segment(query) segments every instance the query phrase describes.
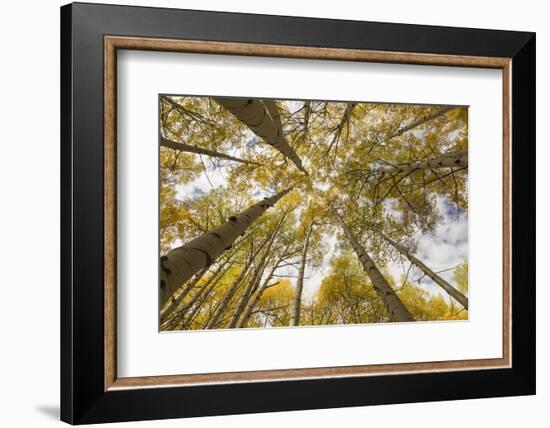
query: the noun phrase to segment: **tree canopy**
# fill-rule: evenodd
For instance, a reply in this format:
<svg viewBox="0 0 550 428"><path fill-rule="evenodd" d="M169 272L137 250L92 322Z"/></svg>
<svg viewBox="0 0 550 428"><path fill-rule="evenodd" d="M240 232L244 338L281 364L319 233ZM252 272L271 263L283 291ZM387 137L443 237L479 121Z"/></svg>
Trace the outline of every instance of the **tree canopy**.
<svg viewBox="0 0 550 428"><path fill-rule="evenodd" d="M392 104L169 96L160 96L160 206L161 330L263 327L467 319L468 269L467 253L468 165L468 111L466 107Z"/></svg>

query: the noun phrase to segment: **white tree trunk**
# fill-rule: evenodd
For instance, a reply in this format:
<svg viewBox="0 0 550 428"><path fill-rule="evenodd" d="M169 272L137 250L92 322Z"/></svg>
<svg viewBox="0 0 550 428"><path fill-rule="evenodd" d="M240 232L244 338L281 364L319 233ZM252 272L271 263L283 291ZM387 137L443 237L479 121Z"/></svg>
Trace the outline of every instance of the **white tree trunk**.
<svg viewBox="0 0 550 428"><path fill-rule="evenodd" d="M298 169L307 174L302 164L301 160L293 149L288 143L284 135L279 113L274 101L270 100L235 98L214 98L217 102L229 111L242 122L256 135L280 152L294 163Z"/></svg>
<svg viewBox="0 0 550 428"><path fill-rule="evenodd" d="M399 322L415 321L414 317L407 309L376 266L373 261L343 220L335 209L331 205L331 209L340 224L364 268L364 269L371 280L375 289L385 306L392 319Z"/></svg>
<svg viewBox="0 0 550 428"><path fill-rule="evenodd" d="M222 252L230 248L238 237L243 234L250 225L270 207L274 205L278 200L291 190L290 188L264 199L236 216L230 217L226 223L209 232L205 233L182 246L172 250L160 259L160 265L161 270L160 277L160 303L162 307L181 285L187 281L197 272L217 259Z"/></svg>
<svg viewBox="0 0 550 428"><path fill-rule="evenodd" d="M248 321L259 301L264 292L268 287L271 280L274 274L282 260L283 260L284 256L281 256L274 265L269 273L262 283L254 293L251 298L245 310L241 316L236 326L238 328L246 327Z"/></svg>
<svg viewBox="0 0 550 428"><path fill-rule="evenodd" d="M231 267L233 263L229 263L229 266L222 270L222 267L228 263L224 263L224 265L220 266L200 287L196 289L191 300L183 305L179 304L171 314L164 314L161 318L161 326L167 330L173 329L183 318L187 312L195 303L199 297L203 294L205 289L210 288L216 284L225 274Z"/></svg>
<svg viewBox="0 0 550 428"><path fill-rule="evenodd" d="M415 265L419 268L430 278L441 287L458 302L466 309L468 309L468 298L441 277L434 272L420 260L406 250L406 248L394 241L380 232L378 232L382 237Z"/></svg>
<svg viewBox="0 0 550 428"><path fill-rule="evenodd" d="M215 310L212 316L205 325L205 329L212 329L217 327L221 317L225 312L231 300L239 289L256 257L261 251L267 243L271 240L271 236L264 241L262 245L258 248L249 256L238 277L231 285L225 294L217 308Z"/></svg>
<svg viewBox="0 0 550 428"><path fill-rule="evenodd" d="M215 284L212 284L206 291L202 293L198 302L193 306L195 306L189 315L186 316L183 320L181 330L187 329L190 327L195 318L199 313L208 299L215 289Z"/></svg>
<svg viewBox="0 0 550 428"><path fill-rule="evenodd" d="M225 294L217 308L215 310L213 314L206 324L204 328L207 329L212 329L216 328L221 317L224 313L228 306L231 300L236 293L245 277L251 264L247 263L243 268L238 277L231 285Z"/></svg>
<svg viewBox="0 0 550 428"><path fill-rule="evenodd" d="M261 263L257 267L254 272L254 274L248 283L234 311L230 321L227 328L233 328L240 327L239 321L242 315L245 311L250 299L253 294L254 290L258 288L261 282L261 278L265 270L265 258L263 258Z"/></svg>
<svg viewBox="0 0 550 428"><path fill-rule="evenodd" d="M197 284L204 275L208 269L208 267L206 267L196 274L191 280L184 284L172 295L168 301L163 307L160 312L160 320L161 324L165 322L168 318L177 308L182 301Z"/></svg>
<svg viewBox="0 0 550 428"><path fill-rule="evenodd" d="M400 127L398 130L383 140L382 143L384 143L394 138L398 137L407 132L425 123L443 115L456 107L443 107L443 108L427 115L415 121L408 125Z"/></svg>
<svg viewBox="0 0 550 428"><path fill-rule="evenodd" d="M259 286L269 258L271 255L271 249L276 237L285 218L288 212L284 212L271 235L266 249L254 272L254 274L244 291L235 310L228 326L229 328L240 327L239 321L246 308L253 293Z"/></svg>
<svg viewBox="0 0 550 428"><path fill-rule="evenodd" d="M238 158L222 153L207 149L201 148L196 146L178 142L162 137L161 138L161 146L175 150L179 151L192 153L204 155L206 156L219 158L237 162L242 163L255 165L259 165L261 164L251 161L249 161Z"/></svg>
<svg viewBox="0 0 550 428"><path fill-rule="evenodd" d="M467 149L462 151L457 151L443 154L439 157L428 159L424 159L409 163L392 166L390 165L368 170L372 174L396 174L408 173L417 170L421 170L445 168L468 168L468 153Z"/></svg>
<svg viewBox="0 0 550 428"><path fill-rule="evenodd" d="M300 322L301 301L302 297L303 288L303 284L305 269L307 261L307 255L309 244L310 237L313 229L314 223L312 222L307 232L303 247L301 259L301 263L297 280L296 285L295 293L292 305L290 324L292 326L298 326Z"/></svg>

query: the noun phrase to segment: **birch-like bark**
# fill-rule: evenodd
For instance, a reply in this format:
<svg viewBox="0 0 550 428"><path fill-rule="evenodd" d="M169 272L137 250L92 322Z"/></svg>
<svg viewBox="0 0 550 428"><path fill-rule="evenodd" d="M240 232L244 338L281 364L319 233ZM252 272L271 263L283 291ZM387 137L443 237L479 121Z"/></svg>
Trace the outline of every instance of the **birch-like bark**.
<svg viewBox="0 0 550 428"><path fill-rule="evenodd" d="M276 268L274 267L271 272L263 282L252 295L249 302L246 307L238 321L235 327L240 328L245 327L254 309L258 303L263 293L267 289L268 283L271 279L273 277L273 273Z"/></svg>
<svg viewBox="0 0 550 428"><path fill-rule="evenodd" d="M231 300L236 293L244 279L250 267L250 263L247 263L243 268L235 281L231 285L224 295L220 303L206 324L204 328L207 329L212 329L216 328L221 317L225 312Z"/></svg>
<svg viewBox="0 0 550 428"><path fill-rule="evenodd" d="M377 231L383 239L395 248L403 255L409 259L409 261L419 268L431 279L442 288L467 310L468 308L468 298L432 270L421 261L413 255L404 247L391 239L379 231Z"/></svg>
<svg viewBox="0 0 550 428"><path fill-rule="evenodd" d="M261 259L256 268L252 277L244 291L234 312L228 326L230 328L234 328L238 326L240 318L245 310L253 292L258 288L266 266L271 250L273 243L288 212L285 212L281 217L274 230L271 236L266 249Z"/></svg>
<svg viewBox="0 0 550 428"><path fill-rule="evenodd" d="M371 280L376 291L386 308L392 319L399 322L415 321L414 317L407 309L381 273L371 258L348 227L335 209L331 206L331 210L341 226L347 238L350 242L360 261L364 269Z"/></svg>
<svg viewBox="0 0 550 428"><path fill-rule="evenodd" d="M195 318L201 310L203 306L211 295L215 288L215 284L213 284L204 292L203 292L198 300L195 304L191 312L188 316L183 319L181 330L188 329L191 325Z"/></svg>
<svg viewBox="0 0 550 428"><path fill-rule="evenodd" d="M286 249L285 249L282 256L275 263L267 276L262 283L257 289L252 296L249 302L239 320L236 326L238 328L245 327L248 321L259 301L265 290L268 288L269 284L280 264L284 260L285 256Z"/></svg>
<svg viewBox="0 0 550 428"><path fill-rule="evenodd" d="M214 98L217 102L229 111L238 119L242 122L256 135L280 152L294 163L299 170L307 174L298 155L288 143L284 135L279 112L273 100L252 99L230 98Z"/></svg>
<svg viewBox="0 0 550 428"><path fill-rule="evenodd" d="M161 307L168 300L181 285L187 281L197 272L217 259L222 252L230 248L238 237L244 233L250 225L270 207L291 190L289 188L257 203L236 216L230 217L226 223L209 232L205 233L182 246L172 250L160 259L161 275L160 287L161 291Z"/></svg>
<svg viewBox="0 0 550 428"><path fill-rule="evenodd" d="M386 173L398 175L398 174L407 173L417 170L421 170L445 168L468 168L468 151L466 150L445 153L438 157L434 158L420 160L409 163L392 166L393 165L384 166L370 170L369 173L374 174L386 174Z"/></svg>
<svg viewBox="0 0 550 428"><path fill-rule="evenodd" d="M205 329L213 329L217 327L220 319L225 312L231 300L239 289L255 259L267 243L271 241L271 234L264 241L253 253L249 255L246 262L237 279L233 282L224 295L220 303L209 320L205 325Z"/></svg>
<svg viewBox="0 0 550 428"><path fill-rule="evenodd" d="M206 289L212 288L225 274L231 267L233 263L230 263L226 268L222 270L224 265L219 266L215 273L211 275L201 287L196 291L191 300L182 306L177 307L177 311L173 312L170 316L165 316L165 320L161 320L161 326L170 329L174 328L185 315L189 309L193 307L193 306L202 295Z"/></svg>
<svg viewBox="0 0 550 428"><path fill-rule="evenodd" d="M411 130L427 122L444 115L444 114L456 107L443 107L441 109L431 113L415 121L408 125L401 127L395 132L383 140L382 143L384 143L394 138L398 137Z"/></svg>
<svg viewBox="0 0 550 428"><path fill-rule="evenodd" d="M163 137L161 137L161 146L175 150L179 151L186 152L219 158L232 161L259 166L260 164L256 162L250 161L245 160L212 150L201 148L196 146L174 141Z"/></svg>
<svg viewBox="0 0 550 428"><path fill-rule="evenodd" d="M307 255L309 244L311 234L313 229L314 223L312 222L307 232L304 244L302 251L300 268L296 284L295 294L293 299L292 306L290 322L290 326L298 326L300 322L301 300L302 300L303 284L305 270L307 259Z"/></svg>
<svg viewBox="0 0 550 428"><path fill-rule="evenodd" d="M235 328L239 326L239 322L254 291L259 287L263 274L265 270L265 257L261 263L254 272L254 274L248 283L234 311L230 321L227 328Z"/></svg>
<svg viewBox="0 0 550 428"><path fill-rule="evenodd" d="M189 281L181 286L171 297L161 310L160 315L161 324L166 321L175 310L176 310L183 300L209 270L210 266L206 266ZM213 274L214 277L220 272L222 267L228 263L233 255L237 252L243 244L244 240L241 240L238 245L234 246L231 251L224 254L224 256L219 258L219 265ZM207 280L210 281L212 276Z"/></svg>
<svg viewBox="0 0 550 428"><path fill-rule="evenodd" d="M171 314L175 311L178 306L189 293L193 289L208 270L208 267L205 267L204 269L196 274L194 278L193 278L177 290L163 307L160 312L160 320L161 324L166 321Z"/></svg>

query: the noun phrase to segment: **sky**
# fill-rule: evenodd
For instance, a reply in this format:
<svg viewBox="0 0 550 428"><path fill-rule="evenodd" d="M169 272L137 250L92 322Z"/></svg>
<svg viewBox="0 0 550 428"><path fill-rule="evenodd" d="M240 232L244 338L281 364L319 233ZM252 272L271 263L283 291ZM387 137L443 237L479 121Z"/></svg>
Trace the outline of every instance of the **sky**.
<svg viewBox="0 0 550 428"><path fill-rule="evenodd" d="M437 202L438 208L443 221L430 232L425 234L418 232L412 237L417 243L416 256L435 272L440 272L440 276L453 283L453 269L462 263L468 256L468 217L466 211L459 210L449 201L440 197ZM177 186L177 198L183 201L189 197L196 198L210 191L212 187L226 186L227 168L231 167L230 163L223 163L215 168L208 162L208 158L204 158L207 171L200 174L191 182ZM311 298L319 288L322 280L330 272L330 261L337 251L337 233L323 236L323 243L326 253L321 266L317 268L306 267L304 282L304 296ZM423 277L423 273L417 268L413 266L409 273L409 280L420 285L425 290L433 294L441 294L448 297L444 291L427 277ZM401 284L403 275L409 268L410 262L403 256L400 261L391 261L386 268L393 277L396 284ZM277 274L282 275L296 276L297 272L292 266L278 269ZM299 107L302 103L287 101L287 105L291 111ZM262 189L258 189L257 199L269 195ZM391 200L384 202L386 210L392 212ZM296 278L289 278L295 287ZM181 245L181 242L175 242L173 247ZM239 156L235 151L232 155ZM255 137L250 133L249 138ZM258 148L263 150L265 145Z"/></svg>
<svg viewBox="0 0 550 428"><path fill-rule="evenodd" d="M467 212L463 211L457 213L456 207L443 198L438 198L438 208L443 220L432 232L426 234L416 233L413 238L418 243L415 255L434 271L438 272L456 267L468 258L468 221ZM327 251L320 268L306 268L304 282L304 294L309 297L313 296L320 286L322 279L330 272L330 261L337 251L337 233L323 237L323 246ZM196 179L184 185L177 186L177 198L183 201L191 196L196 197L209 191L210 186L225 186L224 167L208 171L208 179L203 171ZM403 257L403 265L397 261L388 263L387 269L394 279L396 284L400 284L402 276L408 268L410 263ZM419 282L425 290L433 294L441 294L446 295L439 286L433 283L429 278L425 277ZM296 276L296 270L291 267L278 269L278 275L285 275ZM413 280L421 278L423 274L416 267L410 270L409 279ZM445 279L453 283L453 270L439 273ZM296 278L290 278L291 283L295 286ZM175 246L182 244L178 242Z"/></svg>
<svg viewBox="0 0 550 428"><path fill-rule="evenodd" d="M414 237L418 244L415 255L434 271L437 272L455 267L462 263L468 256L468 220L467 215L464 211L457 217L456 210L450 209L448 202L441 198L437 203L444 221L430 233L424 234L417 233ZM336 233L324 238L323 245L327 250L321 269L305 269L304 292L310 296L314 295L320 286L322 279L330 272L330 260L337 250L337 240ZM403 265L398 262L390 262L387 268L397 284L401 284L401 279L411 264L403 256ZM433 294L447 295L440 287L432 282L429 278L425 277L417 284L421 284L423 289ZM424 274L414 266L409 275L410 280L420 279ZM453 283L453 269L439 274L445 279Z"/></svg>

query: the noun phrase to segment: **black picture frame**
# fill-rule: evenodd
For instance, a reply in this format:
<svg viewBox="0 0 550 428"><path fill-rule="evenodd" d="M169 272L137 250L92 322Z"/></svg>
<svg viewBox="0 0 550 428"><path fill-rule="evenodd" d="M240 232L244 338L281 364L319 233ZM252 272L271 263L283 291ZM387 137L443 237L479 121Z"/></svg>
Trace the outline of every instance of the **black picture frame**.
<svg viewBox="0 0 550 428"><path fill-rule="evenodd" d="M61 7L61 420L73 424L78 424L339 407L535 394L535 33L305 18L75 3ZM504 369L455 371L373 376L117 390L104 390L104 242L104 162L103 137L104 39L106 35L356 49L450 55L503 57L512 59L512 244L512 367Z"/></svg>

